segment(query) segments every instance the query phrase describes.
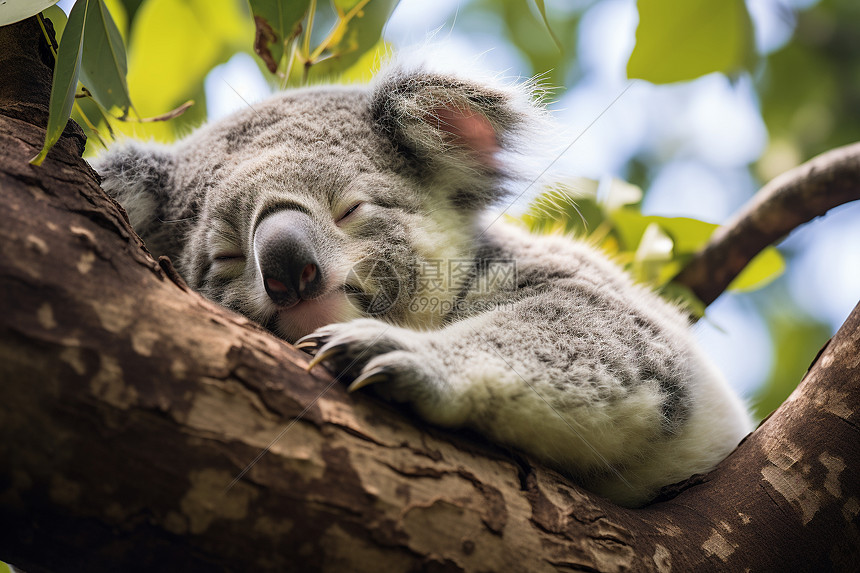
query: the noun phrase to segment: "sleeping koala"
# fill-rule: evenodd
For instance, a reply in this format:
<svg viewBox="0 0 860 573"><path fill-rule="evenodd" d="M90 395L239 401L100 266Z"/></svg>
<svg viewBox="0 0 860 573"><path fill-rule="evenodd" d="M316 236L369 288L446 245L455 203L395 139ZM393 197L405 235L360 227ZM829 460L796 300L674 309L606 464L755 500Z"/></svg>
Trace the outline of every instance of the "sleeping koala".
<svg viewBox="0 0 860 573"><path fill-rule="evenodd" d="M485 215L518 182L516 153L538 138L545 116L522 87L489 85L444 74L392 66L368 86L329 86L289 90L205 127L171 146L129 142L115 146L95 162L106 190L125 206L131 222L154 255L169 255L189 285L207 297L245 315L315 355L310 366L321 363L352 381L350 389L368 386L387 399L408 403L422 418L445 427L470 427L499 443L512 446L577 479L582 485L623 505L638 506L652 498L660 487L711 469L731 451L752 426L746 410L692 340L685 317L678 310L632 280L593 248L565 237L532 235Z"/></svg>

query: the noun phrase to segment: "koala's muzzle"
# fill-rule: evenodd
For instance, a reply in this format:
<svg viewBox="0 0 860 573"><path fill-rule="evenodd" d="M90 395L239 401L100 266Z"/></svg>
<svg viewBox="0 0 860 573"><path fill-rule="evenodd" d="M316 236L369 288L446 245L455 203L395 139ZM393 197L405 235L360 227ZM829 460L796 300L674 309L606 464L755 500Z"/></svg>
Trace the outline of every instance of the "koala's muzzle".
<svg viewBox="0 0 860 573"><path fill-rule="evenodd" d="M273 302L284 307L290 307L302 300L312 299L323 294L325 282L314 245L315 224L307 214L295 210L285 209L266 216L258 225L254 233L254 251L266 292Z"/></svg>

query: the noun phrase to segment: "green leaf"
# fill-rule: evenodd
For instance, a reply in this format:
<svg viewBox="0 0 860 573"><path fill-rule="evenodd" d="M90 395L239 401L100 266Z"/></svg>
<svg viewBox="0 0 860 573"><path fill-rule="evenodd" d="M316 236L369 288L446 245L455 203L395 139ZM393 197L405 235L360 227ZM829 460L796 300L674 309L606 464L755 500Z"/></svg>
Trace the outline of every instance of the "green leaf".
<svg viewBox="0 0 860 573"><path fill-rule="evenodd" d="M8 25L25 19L33 16L39 13L58 2L60 0L5 0L0 3L0 26Z"/></svg>
<svg viewBox="0 0 860 573"><path fill-rule="evenodd" d="M376 46L386 22L397 5L399 0L333 0L334 5L343 15L333 35L334 40L326 46L326 57L311 67L310 76L320 79L329 78L337 75L357 62L362 55Z"/></svg>
<svg viewBox="0 0 860 573"><path fill-rule="evenodd" d="M187 133L189 129L205 120L205 104L199 97L205 77L213 67L226 61L239 50L247 48L253 33L253 27L247 6L232 0L146 0L135 13L130 34L128 86L137 111L142 117L159 116L193 99L197 102L187 113L172 121L151 123L117 122L114 126L115 130L138 138L168 141L175 139L177 133Z"/></svg>
<svg viewBox="0 0 860 573"><path fill-rule="evenodd" d="M784 259L777 249L773 247L768 247L751 260L750 262L736 278L729 285L728 289L734 291L751 291L759 289L770 283L783 273L786 265Z"/></svg>
<svg viewBox="0 0 860 573"><path fill-rule="evenodd" d="M83 53L81 63L80 80L100 105L106 109L119 108L125 117L132 105L126 79L127 71L126 51L122 37L103 0L86 0L89 6L84 30Z"/></svg>
<svg viewBox="0 0 860 573"><path fill-rule="evenodd" d="M129 19L128 12L125 5L122 0L103 0L107 8L109 13L121 35L125 44L127 45L128 37L128 27Z"/></svg>
<svg viewBox="0 0 860 573"><path fill-rule="evenodd" d="M71 9L62 40L59 45L55 66L49 106L49 117L44 145L39 154L29 161L35 165L41 165L51 147L58 141L70 116L80 71L83 48L83 39L84 27L90 2L86 0L79 0Z"/></svg>
<svg viewBox="0 0 860 573"><path fill-rule="evenodd" d="M250 0L250 5L254 19L256 30L254 49L263 61L270 72L275 74L284 55L286 45L299 35L302 29L302 22L310 5L310 0Z"/></svg>
<svg viewBox="0 0 860 573"><path fill-rule="evenodd" d="M339 74L338 81L345 84L350 84L367 83L371 81L375 74L381 67L389 55L395 50L388 44L384 40L380 39L374 47L367 51L353 64L344 70Z"/></svg>
<svg viewBox="0 0 860 573"><path fill-rule="evenodd" d="M661 278L662 270L673 258L674 244L672 239L661 227L658 223L652 222L646 226L636 250L633 263L634 275L637 281L647 283L655 283Z"/></svg>
<svg viewBox="0 0 860 573"><path fill-rule="evenodd" d="M54 5L43 11L43 17L51 20L54 30L56 41L60 43L67 20L66 14L58 6Z"/></svg>
<svg viewBox="0 0 860 573"><path fill-rule="evenodd" d="M544 0L534 0L537 8L542 18L544 26L552 39L559 52L564 52L563 46L553 31L547 16Z"/></svg>
<svg viewBox="0 0 860 573"><path fill-rule="evenodd" d="M635 250L639 244L647 227L653 223L656 223L673 239L675 256L694 253L707 242L717 225L695 219L680 217L645 216L633 209L619 209L611 214L624 249Z"/></svg>
<svg viewBox="0 0 860 573"><path fill-rule="evenodd" d="M613 178L609 184L608 191L601 200L601 204L604 205L608 212L612 212L628 205L633 205L641 202L643 195L642 189L637 186L618 178Z"/></svg>
<svg viewBox="0 0 860 573"><path fill-rule="evenodd" d="M689 80L713 72L721 72L728 75L734 75L744 69L749 69L755 57L755 50L752 24L744 0L638 0L639 22L636 34L636 44L628 63L627 71L630 78L640 78L656 83L666 83Z"/></svg>
<svg viewBox="0 0 860 573"><path fill-rule="evenodd" d="M702 248L716 229L717 225L690 218L674 217L645 216L632 209L621 209L611 214L621 246L625 250L637 250L637 259L647 228L656 223L673 241L673 255L671 263L661 269L655 281L652 268L648 278L659 286L677 274L690 257ZM769 246L753 259L730 285L728 289L736 291L750 291L762 288L780 276L785 268L785 262L778 250Z"/></svg>

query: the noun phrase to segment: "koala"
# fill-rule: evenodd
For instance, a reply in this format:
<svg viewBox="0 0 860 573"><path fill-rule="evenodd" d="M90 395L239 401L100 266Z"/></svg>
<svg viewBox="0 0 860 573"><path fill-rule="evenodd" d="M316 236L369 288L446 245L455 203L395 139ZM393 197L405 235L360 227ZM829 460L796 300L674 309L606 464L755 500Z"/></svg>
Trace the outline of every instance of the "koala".
<svg viewBox="0 0 860 573"><path fill-rule="evenodd" d="M246 316L314 355L308 368L321 363L356 389L367 387L385 399L408 404L420 418L447 428L468 428L569 475L590 490L624 506L641 506L653 498L661 487L714 468L752 428L748 411L693 341L685 314L633 280L593 247L569 237L533 235L492 215L492 207L524 187L520 160L546 132L547 115L526 87L478 80L393 64L368 85L307 87L285 91L222 120L205 125L171 146L128 141L115 145L94 162L105 189L125 207L131 223L154 255L168 255L189 285L204 296Z"/></svg>

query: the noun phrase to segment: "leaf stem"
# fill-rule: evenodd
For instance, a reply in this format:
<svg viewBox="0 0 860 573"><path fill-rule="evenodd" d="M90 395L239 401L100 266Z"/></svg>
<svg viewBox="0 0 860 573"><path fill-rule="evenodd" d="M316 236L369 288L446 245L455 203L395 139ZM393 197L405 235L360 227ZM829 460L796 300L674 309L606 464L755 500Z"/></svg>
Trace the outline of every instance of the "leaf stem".
<svg viewBox="0 0 860 573"><path fill-rule="evenodd" d="M337 24L332 31L314 51L309 58L311 63L316 63L316 59L328 48L335 38L341 37L344 29L353 18L367 5L370 0L361 0L348 12L344 15L339 15L339 19Z"/></svg>

